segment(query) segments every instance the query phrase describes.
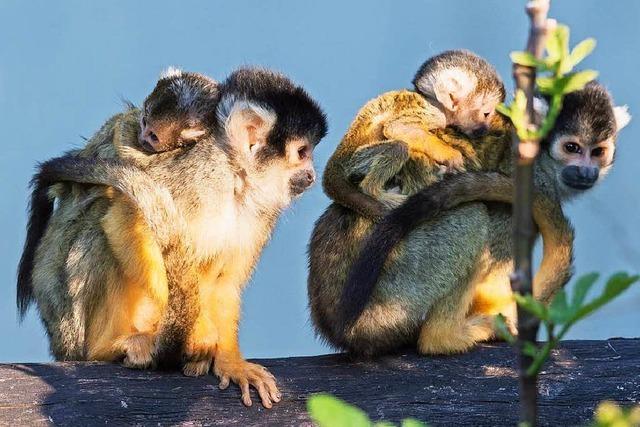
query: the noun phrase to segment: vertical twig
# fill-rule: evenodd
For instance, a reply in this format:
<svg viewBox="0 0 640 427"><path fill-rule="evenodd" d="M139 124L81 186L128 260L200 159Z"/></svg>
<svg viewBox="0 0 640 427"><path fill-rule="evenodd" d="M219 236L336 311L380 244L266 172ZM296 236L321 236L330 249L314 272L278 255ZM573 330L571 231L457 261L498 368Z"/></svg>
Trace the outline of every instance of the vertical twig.
<svg viewBox="0 0 640 427"><path fill-rule="evenodd" d="M534 223L532 219L533 163L539 151L539 140L518 140L514 132L515 168L514 227L514 249L515 271L511 279L512 288L522 294L532 294L532 252L535 235ZM521 352L522 346L525 341L536 342L539 323L535 317L518 307L518 343L520 371L520 379L521 421L533 426L536 422L537 408L537 376L529 376L525 373L533 360ZM547 15L549 8L549 0L535 0L527 3L526 10L531 22L527 50L538 58L542 56L547 28ZM534 128L538 127L533 106L536 72L535 68L514 64L513 74L517 89L522 90L527 97L527 127Z"/></svg>

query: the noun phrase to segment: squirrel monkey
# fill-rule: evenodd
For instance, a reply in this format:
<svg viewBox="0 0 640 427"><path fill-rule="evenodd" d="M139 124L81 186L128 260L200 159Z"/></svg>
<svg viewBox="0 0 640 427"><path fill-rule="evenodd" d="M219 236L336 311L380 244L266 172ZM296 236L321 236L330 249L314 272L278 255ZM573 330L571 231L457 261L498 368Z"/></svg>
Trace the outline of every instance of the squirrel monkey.
<svg viewBox="0 0 640 427"><path fill-rule="evenodd" d="M244 360L239 349L237 334L242 290L250 275L281 211L295 198L301 195L315 180L312 157L314 147L326 133L326 119L320 108L302 88L280 74L258 69L242 69L233 73L219 86L220 96L210 123L206 123L207 138L199 143L153 155L145 166L135 165L157 184L159 193L165 185L184 223L168 219L159 202L149 204L157 207L157 218L145 214L144 201L149 191L136 190L136 174L123 173L124 184L95 176L95 167L85 173L63 162L45 164L47 177L35 184L62 180L110 185L124 194L111 195L113 189L90 186L80 199L71 192L59 195L57 209L49 217L35 218L32 213L49 209L32 205L31 225L45 220L44 233L35 241L37 246L32 275L32 288L21 291L25 309L34 298L51 339L52 351L58 360L118 360L135 354L139 361L146 362L156 356L182 359L172 351L176 343L184 343L184 374L203 375L211 369L220 379L220 388L226 388L232 380L241 387L243 403L251 405L249 386L256 387L265 408L280 400L273 376L262 367ZM112 240L124 241L135 235L134 241L151 242L143 247L129 246L129 260L124 263L115 256ZM176 224L170 239L159 239L152 222ZM98 139L83 156L94 158L102 142ZM119 213L108 215L118 205L124 206ZM175 244L170 242L182 235L184 239ZM87 161L74 153L77 161Z"/></svg>
<svg viewBox="0 0 640 427"><path fill-rule="evenodd" d="M432 132L438 129L453 128L466 135L477 138L489 132L504 130L503 118L495 112L495 107L504 100L505 94L503 83L495 70L487 61L468 51L455 50L444 52L429 59L422 65L413 80L414 91L404 90L387 92L368 102L359 112L326 166L323 181L324 190L330 198L368 218L377 219L404 201L407 195L438 179L439 170L459 171L475 164L475 149L467 140L454 138L444 141Z"/></svg>
<svg viewBox="0 0 640 427"><path fill-rule="evenodd" d="M357 230L358 223L350 219L338 220L336 210L328 212L318 221L310 249L312 274L309 282L310 304L317 330L332 345L355 353L372 355L394 350L405 345L417 345L419 352L425 354L446 354L467 351L476 343L494 337L493 314L502 313L513 320L515 313L508 276L512 269L511 209L503 203L477 203L510 199L513 189L508 160L499 172L471 172L450 176L416 194L382 221L365 230ZM546 302L569 279L573 232L560 204L593 187L609 170L612 164L617 133L630 121L625 108L613 106L610 96L602 86L594 81L581 90L567 95L554 129L543 142L535 167L534 183L538 195L534 204L534 219L543 233L545 258L555 258L558 264L544 261L535 279L536 297ZM336 226L344 235L358 237L355 242L349 242L349 256L339 260L324 251L340 251L335 234ZM331 235L331 250L324 240ZM316 265L324 264L324 276Z"/></svg>

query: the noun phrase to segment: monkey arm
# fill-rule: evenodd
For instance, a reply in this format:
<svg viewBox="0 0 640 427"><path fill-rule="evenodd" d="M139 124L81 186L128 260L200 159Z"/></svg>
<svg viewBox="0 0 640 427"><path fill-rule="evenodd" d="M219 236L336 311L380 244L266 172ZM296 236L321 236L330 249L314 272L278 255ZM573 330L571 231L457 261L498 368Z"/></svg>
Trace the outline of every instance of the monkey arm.
<svg viewBox="0 0 640 427"><path fill-rule="evenodd" d="M370 219L378 219L388 213L389 209L397 206L403 202L405 198L403 195L395 194L385 191L385 186L389 180L399 172L408 158L408 151L406 143L395 141L381 141L359 147L348 160L330 159L324 174L323 184L326 192L336 202ZM364 176L358 187L352 182L351 177Z"/></svg>
<svg viewBox="0 0 640 427"><path fill-rule="evenodd" d="M512 203L513 183L512 178L493 172L469 172L448 177L426 188L408 199L406 203L393 211L376 225L364 243L358 257L350 271L339 306L343 324L350 325L357 319L370 299L388 257L393 248L421 223L461 204L474 201L492 201ZM535 200L533 214L543 238L543 261L534 283L537 297L547 300L571 278L572 259L573 231L558 203L544 198L539 194Z"/></svg>
<svg viewBox="0 0 640 427"><path fill-rule="evenodd" d="M453 170L464 170L464 158L463 153L449 145L444 141L431 132L435 128L433 123L430 123L426 116L419 115L415 115L402 116L385 124L383 131L385 137L391 140L397 140L407 143L410 151L419 152L431 159L436 163L447 166Z"/></svg>

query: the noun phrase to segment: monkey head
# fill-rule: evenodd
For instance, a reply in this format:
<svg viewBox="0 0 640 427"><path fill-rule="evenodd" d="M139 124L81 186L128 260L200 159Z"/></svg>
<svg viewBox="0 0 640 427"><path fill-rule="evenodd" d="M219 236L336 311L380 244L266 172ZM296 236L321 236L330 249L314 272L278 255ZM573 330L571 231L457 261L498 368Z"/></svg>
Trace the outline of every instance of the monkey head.
<svg viewBox="0 0 640 427"><path fill-rule="evenodd" d="M142 148L149 152L163 152L194 143L206 137L209 134L207 124L212 122L215 114L215 107L219 98L218 93L217 82L201 74L182 71L174 68L170 68L162 73L155 87L149 96L145 99L140 119L140 127L139 142Z"/></svg>
<svg viewBox="0 0 640 427"><path fill-rule="evenodd" d="M327 133L326 118L319 106L302 88L296 85L283 75L262 69L246 68L233 72L221 86L222 97L217 110L217 123L224 128L219 130L225 135L236 156L252 178L248 184L268 198L279 197L275 205L285 206L301 194L315 182L316 176L313 164L313 149Z"/></svg>
<svg viewBox="0 0 640 427"><path fill-rule="evenodd" d="M563 102L563 106L553 129L543 143L549 155L553 159L556 176L562 193L569 197L591 188L607 174L613 164L616 145L617 133L630 122L630 117L626 106L615 108L611 97L605 88L597 82L591 82L581 90L567 94Z"/></svg>
<svg viewBox="0 0 640 427"><path fill-rule="evenodd" d="M505 95L504 85L496 71L487 61L471 52L463 50L456 50L444 52L429 59L422 65L414 78L413 83L417 92L439 104L445 116L447 126L455 128L472 138L480 137L492 130L503 130L504 122L495 110L497 105L504 101Z"/></svg>

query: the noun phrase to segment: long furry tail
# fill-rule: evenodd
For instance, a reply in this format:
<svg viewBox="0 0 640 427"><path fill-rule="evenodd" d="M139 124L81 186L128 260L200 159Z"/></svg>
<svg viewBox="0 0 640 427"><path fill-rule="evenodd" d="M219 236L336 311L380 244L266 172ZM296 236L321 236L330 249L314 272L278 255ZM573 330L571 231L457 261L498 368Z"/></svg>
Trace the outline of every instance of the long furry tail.
<svg viewBox="0 0 640 427"><path fill-rule="evenodd" d="M412 196L401 206L394 210L373 228L370 234L363 242L360 253L349 273L337 308L338 314L338 323L343 329L344 334L361 315L370 300L383 269L386 261L394 247L422 222L436 217L441 213L462 203L480 200L511 201L513 185L511 179L500 174L488 172L479 172L453 175L446 177Z"/></svg>
<svg viewBox="0 0 640 427"><path fill-rule="evenodd" d="M49 220L52 215L54 207L54 202L48 197L48 185L42 184L37 175L31 180L32 191L28 211L28 221L26 238L18 268L17 281L17 297L16 301L20 320L23 320L27 310L33 301L33 290L32 275L35 259L35 253L40 241L46 230Z"/></svg>

